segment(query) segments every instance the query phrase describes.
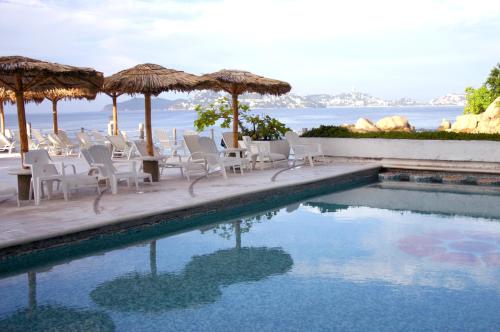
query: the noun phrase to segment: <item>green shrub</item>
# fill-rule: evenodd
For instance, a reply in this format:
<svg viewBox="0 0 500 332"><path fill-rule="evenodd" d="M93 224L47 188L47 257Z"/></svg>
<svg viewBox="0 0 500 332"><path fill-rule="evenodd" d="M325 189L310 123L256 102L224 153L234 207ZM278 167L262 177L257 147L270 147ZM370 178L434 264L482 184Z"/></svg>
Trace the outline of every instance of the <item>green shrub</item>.
<svg viewBox="0 0 500 332"><path fill-rule="evenodd" d="M470 87L465 88L466 94L466 104L464 110L464 114L479 114L485 111L489 105L494 101L492 94L485 85L484 85L477 89Z"/></svg>
<svg viewBox="0 0 500 332"><path fill-rule="evenodd" d="M384 132L362 133L356 133L350 132L347 128L338 126L321 126L318 128L314 128L303 133L301 137L319 137L342 138L370 138L393 139L407 139L430 140L477 140L500 141L500 134L477 134L465 133L443 132L433 131L411 132Z"/></svg>

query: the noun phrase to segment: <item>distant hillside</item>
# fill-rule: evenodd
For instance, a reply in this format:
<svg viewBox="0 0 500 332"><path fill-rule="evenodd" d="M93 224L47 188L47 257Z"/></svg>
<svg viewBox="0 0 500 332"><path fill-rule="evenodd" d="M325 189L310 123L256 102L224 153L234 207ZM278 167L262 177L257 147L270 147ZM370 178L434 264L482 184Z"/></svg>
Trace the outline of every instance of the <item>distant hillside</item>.
<svg viewBox="0 0 500 332"><path fill-rule="evenodd" d="M161 98L152 98L151 105L153 110L168 110L173 109L177 105L184 107L184 104L190 103L184 99L180 99L172 100ZM121 102L117 103L117 106L120 111L139 110L144 110L144 98L133 97L134 98ZM107 104L103 109L103 111L112 111L112 104Z"/></svg>
<svg viewBox="0 0 500 332"><path fill-rule="evenodd" d="M417 101L409 98L401 98L397 100L385 100L362 92L352 91L354 92L342 93L335 95L325 94L321 94L301 96L293 93L289 93L282 96L261 95L254 93L240 95L239 102L249 105L253 109L282 108L323 108L344 106L349 107L353 107L374 106L378 107L391 106L424 106L428 105L437 106L464 106L464 94L449 94L432 100L428 102ZM160 98L152 98L152 110L193 110L196 105L208 105L218 98L225 96L225 94L208 91L191 92L189 99L178 99L172 100ZM144 98L133 98L117 104L120 111L133 110L144 110ZM112 111L112 105L110 104L105 106L104 111Z"/></svg>

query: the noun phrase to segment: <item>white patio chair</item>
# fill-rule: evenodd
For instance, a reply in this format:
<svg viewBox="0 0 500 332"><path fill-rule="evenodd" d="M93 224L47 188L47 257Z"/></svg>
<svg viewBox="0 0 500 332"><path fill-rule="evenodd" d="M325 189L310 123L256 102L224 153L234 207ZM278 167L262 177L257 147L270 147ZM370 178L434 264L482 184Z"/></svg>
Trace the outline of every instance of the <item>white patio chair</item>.
<svg viewBox="0 0 500 332"><path fill-rule="evenodd" d="M181 176L185 176L184 175L183 169L188 167L188 164L181 159L183 158L179 155L168 155L162 154L156 146L154 146L154 158L158 161L158 165L160 169L160 174L162 174L165 168L180 168ZM150 157L147 152L147 145L146 141L142 140L135 140L133 142L135 150L141 159Z"/></svg>
<svg viewBox="0 0 500 332"><path fill-rule="evenodd" d="M260 164L260 169L263 170L266 163L270 163L274 169L277 162L288 162L287 157L283 154L271 152L270 145L264 142L260 143L257 143L252 140L250 136L243 136L243 144L248 149L247 156L252 162L255 167L255 163L257 160Z"/></svg>
<svg viewBox="0 0 500 332"><path fill-rule="evenodd" d="M57 135L66 147L66 150L71 152L69 154L73 152L77 145L70 139L67 133L63 130L58 130L58 134Z"/></svg>
<svg viewBox="0 0 500 332"><path fill-rule="evenodd" d="M182 141L183 140L175 140L170 138L166 130L161 128L155 128L154 131L155 137L163 150L164 151L170 151L171 156L172 155L176 155L180 153L178 152L184 152L184 145Z"/></svg>
<svg viewBox="0 0 500 332"><path fill-rule="evenodd" d="M49 148L49 152L55 154L61 154L70 155L73 151L72 147L67 145L63 142L59 136L54 133L49 133L47 136L48 140L50 144Z"/></svg>
<svg viewBox="0 0 500 332"><path fill-rule="evenodd" d="M228 167L232 168L234 173L235 173L236 168L240 169L240 172L243 176L244 172L244 168L248 168L250 165L249 161L245 158L242 158L237 155L234 157L230 157L224 156L225 152L218 150L215 142L211 138L205 137L199 137L198 141L201 151L199 152L200 156L204 158L206 163L209 174L215 171L220 171L223 175L224 178L227 178L226 169Z"/></svg>
<svg viewBox="0 0 500 332"><path fill-rule="evenodd" d="M83 132L77 132L75 135L79 144L80 150L80 151L83 149L87 149L91 146L94 145L91 138L87 133Z"/></svg>
<svg viewBox="0 0 500 332"><path fill-rule="evenodd" d="M105 145L107 141L108 142L104 135L102 135L99 131L95 130L94 129L91 133L92 138L94 143L96 144Z"/></svg>
<svg viewBox="0 0 500 332"><path fill-rule="evenodd" d="M8 128L6 128L5 131L5 136L6 136L8 140L12 141L16 138L15 137L14 131Z"/></svg>
<svg viewBox="0 0 500 332"><path fill-rule="evenodd" d="M124 137L120 134L121 135L113 136L106 136L107 140L111 143L112 147L112 158L125 158L130 159L131 156L133 151L133 147L131 143L127 142Z"/></svg>
<svg viewBox="0 0 500 332"><path fill-rule="evenodd" d="M0 133L0 151L8 151L9 155L10 154L13 152L11 151L15 149L15 141L10 141L4 134Z"/></svg>
<svg viewBox="0 0 500 332"><path fill-rule="evenodd" d="M325 162L325 157L320 144L314 143L310 143L304 142L295 132L289 131L285 133L285 137L289 144L292 152L293 150L294 158L293 162L295 166L296 159L297 160L303 159L304 161L308 160L311 167L315 166L314 165L314 158L321 157Z"/></svg>
<svg viewBox="0 0 500 332"><path fill-rule="evenodd" d="M48 149L50 144L47 139L41 132L39 129L32 128L31 131L33 140L35 144L35 149Z"/></svg>
<svg viewBox="0 0 500 332"><path fill-rule="evenodd" d="M99 175L99 179L106 179L111 188L112 194L116 194L119 180L126 180L129 187L131 182L133 180L137 191L138 189L138 179L148 179L150 184L152 184L152 178L151 174L140 171L137 168L137 160L115 161L111 160L111 155L108 149L102 145L95 145L81 153L88 156L90 160L90 166L98 170ZM128 170L120 170L115 166L119 164L126 164L129 166Z"/></svg>
<svg viewBox="0 0 500 332"><path fill-rule="evenodd" d="M60 173L56 167L56 163L52 162L46 150L33 150L35 151L30 151L25 154L25 163L30 166L32 174L32 190L35 200L35 205L39 205L43 194L43 184L47 185L48 198L51 198L53 187L53 183L57 182L61 185L65 201L69 199L71 189L78 189L84 187L95 187L98 195L100 192L97 177L84 174L76 174L75 169L73 164L73 174L66 174L66 165L62 162L58 163L62 166ZM31 196L31 189L30 191L30 198Z"/></svg>

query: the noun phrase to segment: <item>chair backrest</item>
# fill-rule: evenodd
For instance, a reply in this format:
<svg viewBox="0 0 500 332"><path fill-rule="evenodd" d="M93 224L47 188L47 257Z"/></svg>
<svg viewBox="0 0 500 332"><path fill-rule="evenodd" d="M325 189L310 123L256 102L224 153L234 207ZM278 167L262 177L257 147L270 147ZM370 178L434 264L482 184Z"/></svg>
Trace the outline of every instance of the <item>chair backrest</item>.
<svg viewBox="0 0 500 332"><path fill-rule="evenodd" d="M103 165L98 167L103 176L108 176L117 171L113 165L111 157L111 153L107 147L103 145L93 145L86 150L92 162L93 163Z"/></svg>
<svg viewBox="0 0 500 332"><path fill-rule="evenodd" d="M58 175L59 173L55 165L51 163L51 161L48 152L45 150L32 150L24 153L24 163L30 166L32 172L32 176L35 181L38 177L52 175Z"/></svg>
<svg viewBox="0 0 500 332"><path fill-rule="evenodd" d="M58 134L57 135L64 144L68 146L73 144L71 140L69 138L66 132L62 130L58 130Z"/></svg>
<svg viewBox="0 0 500 332"><path fill-rule="evenodd" d="M87 147L91 145L91 139L89 135L87 133L83 132L77 132L75 135L79 143L83 146L87 146Z"/></svg>
<svg viewBox="0 0 500 332"><path fill-rule="evenodd" d="M106 142L106 138L101 133L96 130L93 130L91 133L92 136L95 142L100 144L104 144Z"/></svg>
<svg viewBox="0 0 500 332"><path fill-rule="evenodd" d="M224 143L227 149L228 148L233 148L234 146L233 132L223 132L222 135Z"/></svg>
<svg viewBox="0 0 500 332"><path fill-rule="evenodd" d="M289 144L292 145L301 145L300 138L297 133L290 131L289 131L285 133L285 137Z"/></svg>
<svg viewBox="0 0 500 332"><path fill-rule="evenodd" d="M39 129L32 128L31 133L32 131L32 135L40 144L48 142L47 141L47 140L40 131Z"/></svg>
<svg viewBox="0 0 500 332"><path fill-rule="evenodd" d="M183 136L185 144L191 154L198 152L201 152L201 148L199 143L199 139L200 137L196 134L194 135L185 135Z"/></svg>
<svg viewBox="0 0 500 332"><path fill-rule="evenodd" d="M147 150L147 142L144 140L134 140L133 143L136 149L136 150L140 157L144 157L149 156ZM153 146L154 156L157 157L161 157L161 153L160 152L156 146Z"/></svg>
<svg viewBox="0 0 500 332"><path fill-rule="evenodd" d="M49 133L47 136L49 142L57 148L64 148L65 146L65 145L59 137L54 133Z"/></svg>
<svg viewBox="0 0 500 332"><path fill-rule="evenodd" d="M14 134L13 130L12 130L8 128L6 128L5 131L5 135L9 140L13 140L14 138Z"/></svg>
<svg viewBox="0 0 500 332"><path fill-rule="evenodd" d="M51 160L47 150L39 149L41 150L31 150L25 153L24 156L24 163L27 165L31 165L39 163L46 164L51 162Z"/></svg>
<svg viewBox="0 0 500 332"><path fill-rule="evenodd" d="M246 146L244 146L250 154L259 154L259 146L254 142L253 141L250 136L243 136L243 144Z"/></svg>
<svg viewBox="0 0 500 332"><path fill-rule="evenodd" d="M125 140L123 136L122 135L119 135L115 136L106 136L107 140L108 139L115 149L122 151L126 150L127 149L127 145Z"/></svg>
<svg viewBox="0 0 500 332"><path fill-rule="evenodd" d="M4 134L0 133L0 144L5 145L9 145L12 143L9 140Z"/></svg>
<svg viewBox="0 0 500 332"><path fill-rule="evenodd" d="M200 147L206 161L209 166L214 165L219 165L220 161L219 152L216 143L211 138L207 137L199 137L198 139L198 143Z"/></svg>

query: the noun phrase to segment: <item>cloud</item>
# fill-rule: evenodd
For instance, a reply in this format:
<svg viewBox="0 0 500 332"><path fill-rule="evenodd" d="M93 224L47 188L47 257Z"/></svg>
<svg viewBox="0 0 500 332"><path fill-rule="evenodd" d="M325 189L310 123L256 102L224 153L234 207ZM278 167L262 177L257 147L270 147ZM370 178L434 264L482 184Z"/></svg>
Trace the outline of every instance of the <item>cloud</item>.
<svg viewBox="0 0 500 332"><path fill-rule="evenodd" d="M390 0L376 1L291 1L279 0L231 1L227 0L213 1L70 1L13 0L0 2L1 17L0 28L3 32L0 38L4 54L21 54L70 64L91 66L109 74L141 62L153 62L199 74L226 68L243 68L257 73L290 81L298 93L340 92L355 86L386 98L398 98L404 95L425 99L481 82L498 59L500 46L498 42L500 3L496 1L425 1L411 2ZM433 74L439 71L439 77L433 86L426 88L425 77ZM414 80L398 81L407 74L416 75Z"/></svg>

